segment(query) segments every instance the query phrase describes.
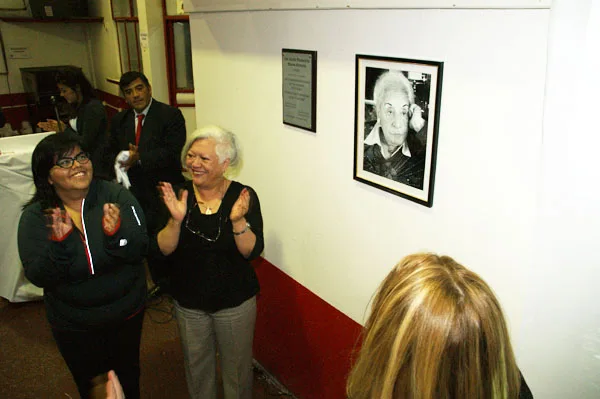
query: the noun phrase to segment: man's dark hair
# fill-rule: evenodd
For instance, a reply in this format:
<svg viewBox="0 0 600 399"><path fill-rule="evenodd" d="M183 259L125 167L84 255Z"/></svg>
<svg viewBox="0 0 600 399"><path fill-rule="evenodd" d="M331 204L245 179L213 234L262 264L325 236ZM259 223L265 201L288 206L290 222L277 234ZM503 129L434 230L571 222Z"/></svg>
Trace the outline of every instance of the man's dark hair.
<svg viewBox="0 0 600 399"><path fill-rule="evenodd" d="M136 71L131 71L124 73L121 77L119 82L119 86L121 90L122 91L134 81L139 78L146 86L150 86L148 79L142 72Z"/></svg>

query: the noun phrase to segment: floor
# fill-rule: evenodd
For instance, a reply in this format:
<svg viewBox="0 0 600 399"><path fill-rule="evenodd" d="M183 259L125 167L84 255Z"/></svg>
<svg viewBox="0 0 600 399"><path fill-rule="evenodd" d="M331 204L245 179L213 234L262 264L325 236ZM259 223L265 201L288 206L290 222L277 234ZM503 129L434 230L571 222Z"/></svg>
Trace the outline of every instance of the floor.
<svg viewBox="0 0 600 399"><path fill-rule="evenodd" d="M0 398L21 399L46 398L77 398L78 394L69 372L54 343L49 326L46 320L43 302L10 303L0 298L0 350ZM173 317L172 306L167 297L160 297L150 302L145 316L141 348L141 398L170 399L189 398L186 390L182 355L176 323ZM255 367L254 392L253 399L293 398L278 389L271 381L271 377L266 375L259 369Z"/></svg>

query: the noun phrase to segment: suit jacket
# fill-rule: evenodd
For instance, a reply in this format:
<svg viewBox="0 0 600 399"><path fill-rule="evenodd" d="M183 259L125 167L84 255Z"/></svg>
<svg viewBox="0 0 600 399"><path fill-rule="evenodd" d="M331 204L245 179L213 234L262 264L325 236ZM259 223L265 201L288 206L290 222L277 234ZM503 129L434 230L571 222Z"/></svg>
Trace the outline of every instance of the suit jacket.
<svg viewBox="0 0 600 399"><path fill-rule="evenodd" d="M176 184L184 181L180 158L180 154L186 139L185 121L180 110L153 99L143 123L143 127L138 146L141 161L128 169L128 175L132 185L130 190L138 200L147 216L149 229L153 226L154 218L160 205L160 201L156 187L159 181L164 181ZM129 149L129 143L135 144L135 114L133 109L128 109L117 114L112 118L110 132L113 164L116 156L120 151Z"/></svg>

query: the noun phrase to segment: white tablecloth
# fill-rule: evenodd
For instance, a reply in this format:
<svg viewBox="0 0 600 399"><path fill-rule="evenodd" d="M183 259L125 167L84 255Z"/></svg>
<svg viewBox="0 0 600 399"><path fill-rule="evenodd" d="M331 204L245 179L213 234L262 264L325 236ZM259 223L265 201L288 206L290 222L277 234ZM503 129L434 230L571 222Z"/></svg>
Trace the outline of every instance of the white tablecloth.
<svg viewBox="0 0 600 399"><path fill-rule="evenodd" d="M0 224L1 228L0 235L0 296L14 302L20 302L39 299L42 295L42 289L34 286L24 278L22 265L18 254L17 241L17 230L23 204L29 200L35 191L31 171L31 157L33 150L39 141L51 133L40 133L28 135L0 138Z"/></svg>

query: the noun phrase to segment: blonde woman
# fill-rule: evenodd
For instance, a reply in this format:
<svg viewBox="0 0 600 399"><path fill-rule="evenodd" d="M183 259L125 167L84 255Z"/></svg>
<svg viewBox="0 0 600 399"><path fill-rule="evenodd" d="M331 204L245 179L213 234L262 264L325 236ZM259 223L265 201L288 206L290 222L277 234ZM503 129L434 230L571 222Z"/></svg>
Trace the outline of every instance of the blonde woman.
<svg viewBox="0 0 600 399"><path fill-rule="evenodd" d="M406 257L392 270L382 283L374 298L371 314L365 326L363 344L347 383L347 394L349 399L503 399L532 398L532 394L522 377L516 364L505 320L499 303L489 286L477 275L447 256L438 256L434 254L415 254Z"/></svg>

